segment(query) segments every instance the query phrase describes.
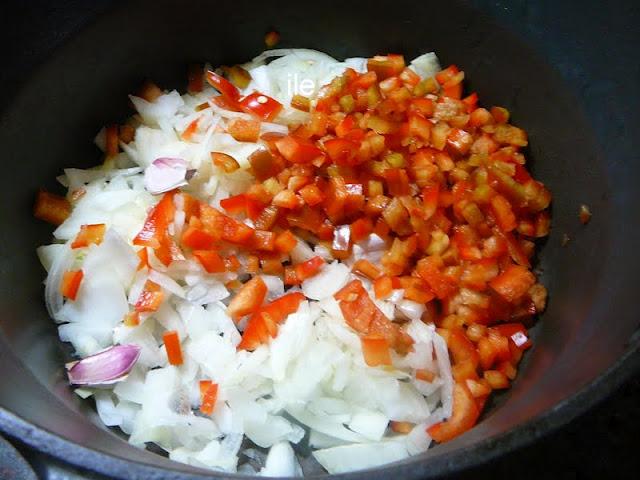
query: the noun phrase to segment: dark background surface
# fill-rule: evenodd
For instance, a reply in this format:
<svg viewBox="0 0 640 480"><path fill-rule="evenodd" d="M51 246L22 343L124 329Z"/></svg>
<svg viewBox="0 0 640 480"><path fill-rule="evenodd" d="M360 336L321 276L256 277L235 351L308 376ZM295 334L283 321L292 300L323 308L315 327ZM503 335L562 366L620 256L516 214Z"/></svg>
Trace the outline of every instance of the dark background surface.
<svg viewBox="0 0 640 480"><path fill-rule="evenodd" d="M537 48L573 87L578 101L592 118L597 137L600 125L615 125L616 138L598 138L600 144L619 153L621 158L637 158L640 118L640 56L637 49L640 44L640 3L624 1L604 2L501 1L472 1L525 39L537 44ZM640 467L638 432L640 425L640 376L636 375L608 399L558 432L551 434L534 444L466 473L462 478L618 478L624 476L636 477ZM109 8L116 0L76 0L61 2L50 0L4 0L0 28L0 50L4 64L0 71L0 111L11 99L11 94L40 62L89 20ZM30 461L41 478L76 479L83 473L67 471L60 464L17 445L22 454ZM609 47L610 55L593 59L589 46L594 42L605 42ZM612 115L599 115L603 103ZM572 50L571 62L565 52ZM98 478L87 473L87 478Z"/></svg>

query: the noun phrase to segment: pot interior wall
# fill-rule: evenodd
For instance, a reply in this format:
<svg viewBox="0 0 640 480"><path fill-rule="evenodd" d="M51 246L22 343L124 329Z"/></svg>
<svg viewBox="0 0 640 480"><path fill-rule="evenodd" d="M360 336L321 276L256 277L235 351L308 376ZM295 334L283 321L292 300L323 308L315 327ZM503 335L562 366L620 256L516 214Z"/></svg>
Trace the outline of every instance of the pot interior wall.
<svg viewBox="0 0 640 480"><path fill-rule="evenodd" d="M528 130L531 146L527 152L535 175L554 192L552 233L541 249L538 267L551 295L549 307L535 331L536 342L515 385L478 427L461 438L427 452L432 462L427 470L417 466L423 457L405 462L405 478L450 470L452 463L465 464L464 454L484 440L503 434L551 409L612 365L623 353L636 324L631 316L620 313L614 326L601 320L616 301L614 274L620 263L612 233L618 218L613 210L620 193L611 190L611 176L623 173L607 168L607 158L599 153L590 127L570 90L563 85L557 73L520 41L471 8L452 2L396 2L399 8L387 9L388 3L342 4L333 8L314 8L295 2L282 2L277 8L268 2L215 2L195 0L176 8L177 3L164 1L127 3L114 9L58 51L53 58L28 81L3 116L0 141L11 170L1 191L0 274L0 375L11 388L0 389L0 405L31 423L68 440L114 456L186 472L194 470L132 448L110 431L97 426L96 417L68 390L63 373L64 351L42 302L44 273L35 256L35 247L48 241L51 228L32 219L30 210L34 194L40 187L55 189L54 180L63 167L87 167L100 161L91 139L103 124L121 120L130 114L126 96L146 77L167 88L184 89L187 63L206 60L215 65L242 62L261 52L263 34L274 26L282 33L282 47L308 47L325 51L336 57L366 56L382 52L403 52L407 58L435 49L444 65L455 63L465 70L468 90L479 92L483 105L505 105L512 113L514 123ZM596 215L586 228L576 222L579 203L588 203ZM566 232L572 240L562 248L561 239ZM67 460L82 463L82 457Z"/></svg>

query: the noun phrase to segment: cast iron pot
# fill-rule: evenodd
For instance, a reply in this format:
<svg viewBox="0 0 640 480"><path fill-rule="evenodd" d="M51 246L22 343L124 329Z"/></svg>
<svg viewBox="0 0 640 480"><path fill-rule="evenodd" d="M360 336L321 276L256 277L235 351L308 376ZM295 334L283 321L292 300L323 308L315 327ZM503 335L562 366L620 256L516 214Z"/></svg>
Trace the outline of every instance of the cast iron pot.
<svg viewBox="0 0 640 480"><path fill-rule="evenodd" d="M366 56L382 52L403 52L407 58L435 49L444 65L455 63L466 71L469 91L478 91L484 105L505 105L513 114L514 123L528 130L531 146L528 152L534 174L554 192L552 233L540 251L538 269L550 293L549 307L534 330L535 347L529 352L513 388L494 403L477 427L455 440L406 461L337 478L429 478L458 471L523 445L570 420L618 386L639 365L635 285L638 257L634 248L640 237L635 210L640 201L637 188L638 164L631 161L632 144L638 123L637 93L630 91L639 84L637 62L624 66L609 61L609 48L616 43L618 55L634 54L637 43L632 2L601 12L583 4L577 15L570 4L514 2L498 8L490 2L477 2L485 14L466 4L424 1L336 3L212 1L119 3L92 23L64 45L26 81L1 116L0 139L5 167L0 206L0 429L31 446L87 469L123 478L223 478L218 474L193 468L129 446L121 436L101 426L92 409L75 397L67 386L63 371L65 351L43 306L42 270L35 256L35 247L49 240L51 228L32 219L30 211L34 193L41 187L55 189L54 179L64 166L93 166L100 158L90 139L103 124L124 119L129 113L126 96L147 76L164 87L185 88L185 64L206 59L213 64L231 64L248 59L261 51L264 32L275 26L282 34L282 46L317 48L338 57ZM578 206L586 202L595 215L587 227L577 221ZM567 247L560 246L565 233L571 238Z"/></svg>

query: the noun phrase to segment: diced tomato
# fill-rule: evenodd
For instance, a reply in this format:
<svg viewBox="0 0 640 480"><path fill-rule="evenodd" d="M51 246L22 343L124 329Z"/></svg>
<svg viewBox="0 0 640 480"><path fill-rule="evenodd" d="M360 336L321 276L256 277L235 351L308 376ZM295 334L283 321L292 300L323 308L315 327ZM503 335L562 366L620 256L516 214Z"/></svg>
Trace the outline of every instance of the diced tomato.
<svg viewBox="0 0 640 480"><path fill-rule="evenodd" d="M181 345L179 335L177 331L172 330L164 332L163 337L164 345L167 355L169 364L176 366L182 365L183 361L183 357Z"/></svg>
<svg viewBox="0 0 640 480"><path fill-rule="evenodd" d="M210 250L195 250L192 252L195 257L205 269L209 273L220 273L226 270L225 264L221 256L217 252Z"/></svg>
<svg viewBox="0 0 640 480"><path fill-rule="evenodd" d="M200 407L200 411L205 415L211 416L213 414L217 400L219 385L209 380L204 380L199 382L200 396L201 400Z"/></svg>
<svg viewBox="0 0 640 480"><path fill-rule="evenodd" d="M71 213L71 205L68 200L63 197L47 192L44 190L40 190L37 195L36 201L34 207L34 216L39 219L46 221L54 225L59 225L67 219Z"/></svg>
<svg viewBox="0 0 640 480"><path fill-rule="evenodd" d="M102 242L106 228L106 224L92 224L86 225L81 225L81 229L72 243L70 247L74 249L77 248L86 247L92 244L99 244Z"/></svg>
<svg viewBox="0 0 640 480"><path fill-rule="evenodd" d="M529 289L535 282L535 276L526 268L519 265L511 265L495 278L489 282L490 286L507 301L513 303L520 299Z"/></svg>
<svg viewBox="0 0 640 480"><path fill-rule="evenodd" d="M254 115L262 121L271 121L279 114L283 107L278 101L268 96L258 92L254 92L246 96L239 101L239 103L241 110Z"/></svg>
<svg viewBox="0 0 640 480"><path fill-rule="evenodd" d="M475 401L468 388L465 384L455 383L453 393L453 414L447 421L439 423L428 428L427 432L433 440L439 443L448 441L462 434L474 426L479 416L480 412Z"/></svg>
<svg viewBox="0 0 640 480"><path fill-rule="evenodd" d="M366 364L370 367L392 365L389 344L385 338L377 336L370 335L361 338L363 354Z"/></svg>
<svg viewBox="0 0 640 480"><path fill-rule="evenodd" d="M64 272L60 287L60 293L66 298L70 300L75 301L77 297L78 291L83 278L84 274L82 270L72 270Z"/></svg>
<svg viewBox="0 0 640 480"><path fill-rule="evenodd" d="M288 135L279 139L275 143L276 147L282 156L288 161L292 163L310 163L322 155L322 151L311 142L306 140L292 135Z"/></svg>
<svg viewBox="0 0 640 480"><path fill-rule="evenodd" d="M144 288L137 300L135 306L135 310L140 313L157 311L161 304L164 298L164 295L161 287L157 284L147 279Z"/></svg>
<svg viewBox="0 0 640 480"><path fill-rule="evenodd" d="M232 319L237 321L244 316L255 312L262 304L267 292L267 287L261 277L256 276L243 285L240 291L235 294L227 308L227 312Z"/></svg>

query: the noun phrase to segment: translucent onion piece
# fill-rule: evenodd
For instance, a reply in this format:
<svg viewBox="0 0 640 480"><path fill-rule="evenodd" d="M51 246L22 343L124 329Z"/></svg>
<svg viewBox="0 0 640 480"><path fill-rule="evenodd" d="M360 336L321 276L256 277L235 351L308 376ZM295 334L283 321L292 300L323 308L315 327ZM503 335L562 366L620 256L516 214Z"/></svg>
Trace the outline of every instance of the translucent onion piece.
<svg viewBox="0 0 640 480"><path fill-rule="evenodd" d="M184 159L178 158L163 157L155 160L145 169L144 179L145 187L151 194L158 194L166 192L188 184L188 177L191 178L194 174L187 169L188 165Z"/></svg>

